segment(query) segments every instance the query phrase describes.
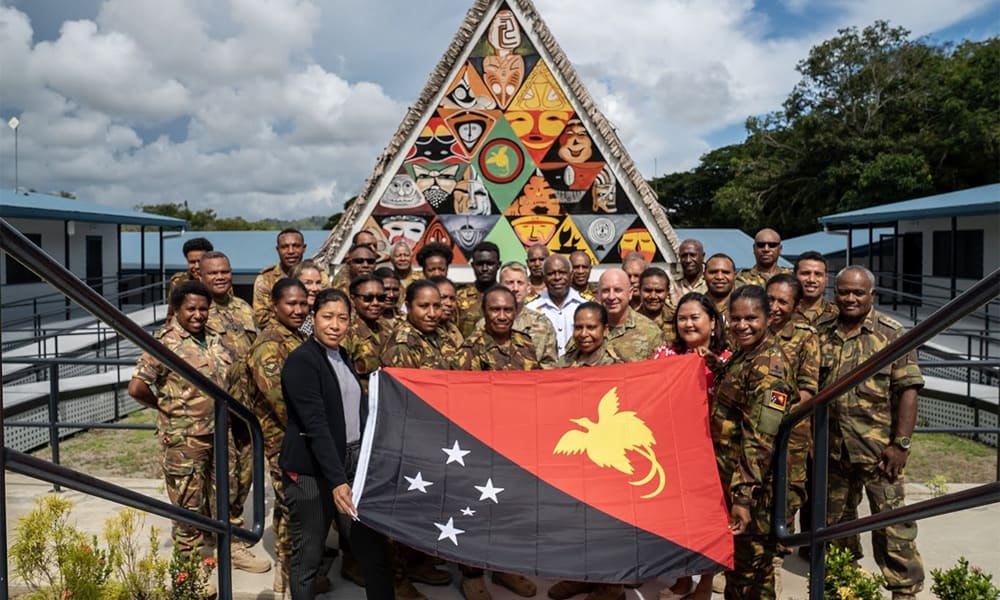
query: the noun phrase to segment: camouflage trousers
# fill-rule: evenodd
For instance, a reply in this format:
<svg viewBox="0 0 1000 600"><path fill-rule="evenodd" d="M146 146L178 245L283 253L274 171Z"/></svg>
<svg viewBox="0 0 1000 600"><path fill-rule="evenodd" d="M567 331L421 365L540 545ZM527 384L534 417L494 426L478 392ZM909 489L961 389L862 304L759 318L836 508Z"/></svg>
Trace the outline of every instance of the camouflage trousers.
<svg viewBox="0 0 1000 600"><path fill-rule="evenodd" d="M284 489L282 481L282 470L278 464L280 454L276 453L267 456L268 467L275 496L272 514L272 524L274 536L276 566L281 569L287 579L289 573L292 545Z"/></svg>
<svg viewBox="0 0 1000 600"><path fill-rule="evenodd" d="M252 481L252 445L248 426L240 420L233 417L230 422L230 433L228 437L229 497L230 522L235 526L243 527L245 523L243 517L244 507L249 494Z"/></svg>
<svg viewBox="0 0 1000 600"><path fill-rule="evenodd" d="M834 524L858 519L857 508L861 501L863 492L867 495L872 515L904 506L904 483L902 475L894 482L889 482L883 472L874 464L850 463L846 447L842 452L840 461L830 464L828 503L828 524ZM915 594L923 588L924 569L921 557L916 547L917 524L911 520L871 532L874 558L886 580L887 589L894 592ZM851 550L858 559L863 555L858 536L851 536L832 543Z"/></svg>
<svg viewBox="0 0 1000 600"><path fill-rule="evenodd" d="M777 553L776 543L766 535L752 535L745 534L734 537L734 569L725 573L726 584L724 599L729 600L772 600L776 599L774 564L773 560Z"/></svg>
<svg viewBox="0 0 1000 600"><path fill-rule="evenodd" d="M176 433L159 432L163 452L162 465L167 495L173 505L206 515L211 515L211 499L213 495L213 436L187 436ZM175 545L180 551L187 553L205 545L206 533L192 526L174 521L172 529L172 538Z"/></svg>

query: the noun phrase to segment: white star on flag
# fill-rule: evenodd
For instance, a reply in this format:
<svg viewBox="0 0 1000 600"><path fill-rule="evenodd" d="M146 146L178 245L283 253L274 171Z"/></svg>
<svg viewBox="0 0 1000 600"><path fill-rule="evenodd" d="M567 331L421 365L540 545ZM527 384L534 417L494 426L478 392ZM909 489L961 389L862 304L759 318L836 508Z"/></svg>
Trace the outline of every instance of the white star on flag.
<svg viewBox="0 0 1000 600"><path fill-rule="evenodd" d="M475 515L475 510L468 506L466 507L459 512L461 512L463 516L471 516Z"/></svg>
<svg viewBox="0 0 1000 600"><path fill-rule="evenodd" d="M441 450L447 454L448 458L445 465L456 462L465 467L464 456L470 453L470 451L461 449L457 440L456 440L452 448L441 448Z"/></svg>
<svg viewBox="0 0 1000 600"><path fill-rule="evenodd" d="M503 492L504 488L494 487L491 477L487 481L485 486L474 486L477 490L481 492L480 501L487 499L491 499L494 503L498 503L497 493Z"/></svg>
<svg viewBox="0 0 1000 600"><path fill-rule="evenodd" d="M421 472L418 472L415 477L403 476L410 484L407 490L408 491L418 490L423 493L427 493L426 487L434 484L433 483L425 480L423 480Z"/></svg>
<svg viewBox="0 0 1000 600"><path fill-rule="evenodd" d="M453 518L450 517L447 523L443 525L438 523L433 523L440 531L438 541L449 539L453 544L458 545L457 539L457 535L464 533L465 531L454 527Z"/></svg>

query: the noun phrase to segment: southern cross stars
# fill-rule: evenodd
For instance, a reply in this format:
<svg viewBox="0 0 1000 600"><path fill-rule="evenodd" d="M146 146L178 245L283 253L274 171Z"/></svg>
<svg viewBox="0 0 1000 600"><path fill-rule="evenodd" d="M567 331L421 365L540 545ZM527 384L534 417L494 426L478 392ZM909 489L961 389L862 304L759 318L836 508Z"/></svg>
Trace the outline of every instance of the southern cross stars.
<svg viewBox="0 0 1000 600"><path fill-rule="evenodd" d="M438 541L449 539L454 544L458 546L457 535L464 533L466 531L456 528L454 525L453 518L450 517L446 524L433 523L440 531Z"/></svg>
<svg viewBox="0 0 1000 600"><path fill-rule="evenodd" d="M417 490L423 493L427 493L426 487L434 484L423 479L421 472L418 471L415 477L404 476L404 478L410 484L406 491L410 491Z"/></svg>
<svg viewBox="0 0 1000 600"><path fill-rule="evenodd" d="M474 516L476 512L473 508L472 510L471 507L467 506L460 511L463 516Z"/></svg>
<svg viewBox="0 0 1000 600"><path fill-rule="evenodd" d="M448 457L445 465L455 462L459 463L463 468L465 465L464 460L464 456L470 453L470 451L461 449L457 440L456 440L452 448L441 448L442 451L445 452Z"/></svg>
<svg viewBox="0 0 1000 600"><path fill-rule="evenodd" d="M504 490L504 488L494 487L494 486L490 477L484 486L474 486L477 490L481 492L480 501L487 499L491 499L494 503L498 503L497 493L498 494Z"/></svg>

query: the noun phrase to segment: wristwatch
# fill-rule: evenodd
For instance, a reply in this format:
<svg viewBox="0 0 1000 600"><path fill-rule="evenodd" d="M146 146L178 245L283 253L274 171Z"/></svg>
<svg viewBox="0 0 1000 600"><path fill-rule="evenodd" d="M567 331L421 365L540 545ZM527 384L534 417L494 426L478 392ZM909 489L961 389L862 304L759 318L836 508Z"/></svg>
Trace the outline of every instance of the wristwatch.
<svg viewBox="0 0 1000 600"><path fill-rule="evenodd" d="M893 443L905 451L909 451L911 447L912 442L910 437L903 436L899 436L894 438Z"/></svg>

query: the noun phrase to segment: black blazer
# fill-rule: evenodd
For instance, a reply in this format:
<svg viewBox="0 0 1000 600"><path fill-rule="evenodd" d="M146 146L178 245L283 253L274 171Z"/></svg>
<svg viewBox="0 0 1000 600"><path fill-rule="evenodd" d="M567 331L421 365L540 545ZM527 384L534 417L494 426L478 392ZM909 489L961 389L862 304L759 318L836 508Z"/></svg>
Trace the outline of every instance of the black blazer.
<svg viewBox="0 0 1000 600"><path fill-rule="evenodd" d="M288 423L278 463L284 471L324 478L333 487L346 483L350 484L344 466L346 451L346 430L341 393L337 377L326 356L326 348L314 338L310 338L290 354L282 371L281 380L283 395L287 409ZM367 399L361 398L360 423L362 430L367 417ZM342 346L338 352L354 374L350 356Z"/></svg>

